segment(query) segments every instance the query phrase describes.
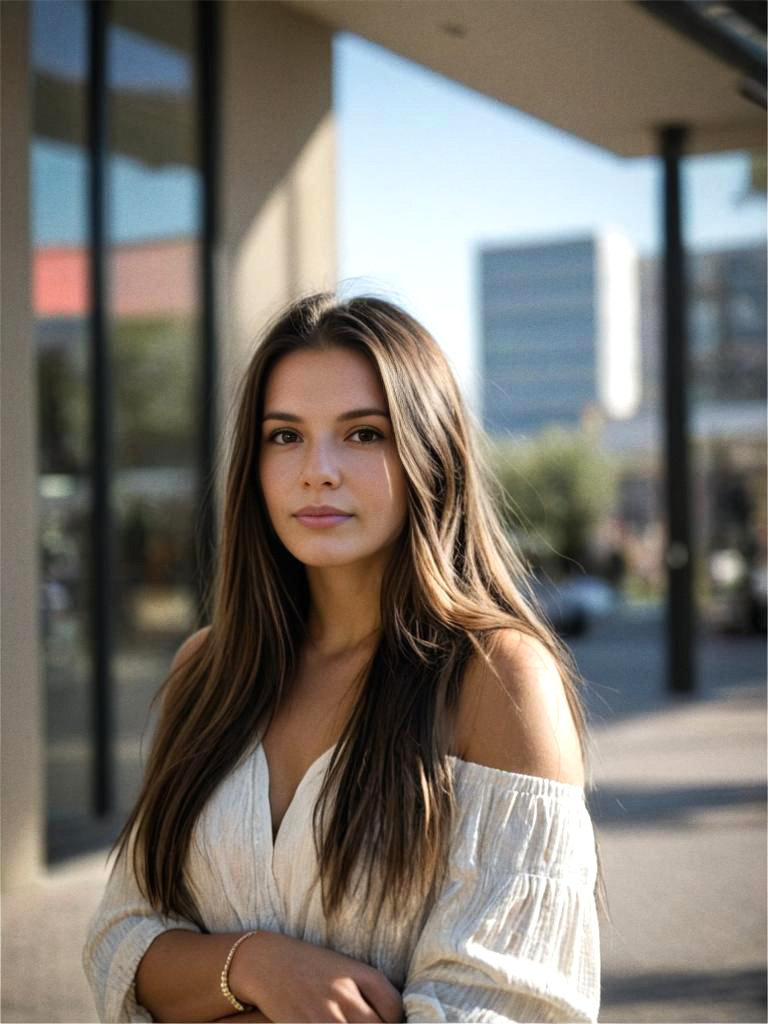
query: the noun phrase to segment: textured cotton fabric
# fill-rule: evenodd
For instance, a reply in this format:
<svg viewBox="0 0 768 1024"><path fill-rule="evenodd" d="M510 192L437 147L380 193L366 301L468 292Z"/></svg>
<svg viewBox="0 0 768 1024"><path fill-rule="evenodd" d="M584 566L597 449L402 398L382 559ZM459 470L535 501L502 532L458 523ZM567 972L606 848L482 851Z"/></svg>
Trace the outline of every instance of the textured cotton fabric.
<svg viewBox="0 0 768 1024"><path fill-rule="evenodd" d="M457 800L449 874L431 906L403 908L393 918L387 908L374 920L363 898L353 894L338 925L331 933L323 916L311 824L312 810L335 746L319 756L301 780L273 844L267 759L260 742L250 749L210 798L196 824L185 872L209 932L277 931L345 953L382 971L402 993L406 1021L501 1022L597 1021L600 999L600 952L597 913L593 892L597 867L592 823L581 787L541 777L503 771L449 757ZM171 927L199 931L191 921L158 915L143 898L123 858L112 872L99 906L89 924L82 960L101 1021L153 1021L150 1013L135 1000L135 976L140 959L157 936Z"/></svg>

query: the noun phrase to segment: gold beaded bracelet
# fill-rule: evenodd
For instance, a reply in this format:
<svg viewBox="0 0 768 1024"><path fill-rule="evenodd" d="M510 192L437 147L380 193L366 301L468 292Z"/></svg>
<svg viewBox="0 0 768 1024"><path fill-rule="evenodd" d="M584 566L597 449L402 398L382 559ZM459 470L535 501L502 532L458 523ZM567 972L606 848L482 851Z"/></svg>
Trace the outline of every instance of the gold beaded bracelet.
<svg viewBox="0 0 768 1024"><path fill-rule="evenodd" d="M249 1011L255 1009L253 1006L241 1004L238 999L234 996L229 987L228 978L229 967L234 954L240 943L250 936L257 933L254 931L249 931L238 938L231 948L228 955L223 969L221 973L221 980L220 985L222 993L225 997L238 1012Z"/></svg>

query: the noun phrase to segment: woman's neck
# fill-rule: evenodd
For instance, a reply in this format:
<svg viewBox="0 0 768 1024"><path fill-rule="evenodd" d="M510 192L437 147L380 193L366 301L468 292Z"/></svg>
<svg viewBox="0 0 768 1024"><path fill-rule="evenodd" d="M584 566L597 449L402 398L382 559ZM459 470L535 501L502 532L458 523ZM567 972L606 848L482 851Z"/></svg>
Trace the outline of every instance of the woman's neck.
<svg viewBox="0 0 768 1024"><path fill-rule="evenodd" d="M328 636L313 639L312 627L310 626L308 633L307 654L329 659L353 655L364 651L366 647L371 647L378 638L381 628L377 625L365 635L352 637Z"/></svg>
<svg viewBox="0 0 768 1024"><path fill-rule="evenodd" d="M343 656L365 648L374 642L380 630L380 592L382 571L380 566L369 562L364 565L329 567L306 567L310 594L310 607L307 626L308 645L311 651L321 657Z"/></svg>

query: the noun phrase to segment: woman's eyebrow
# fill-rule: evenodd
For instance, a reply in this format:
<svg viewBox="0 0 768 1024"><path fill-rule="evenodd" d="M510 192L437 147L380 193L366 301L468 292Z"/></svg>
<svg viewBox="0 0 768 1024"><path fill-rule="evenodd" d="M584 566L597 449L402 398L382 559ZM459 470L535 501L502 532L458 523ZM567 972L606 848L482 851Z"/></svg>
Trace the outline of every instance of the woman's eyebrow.
<svg viewBox="0 0 768 1024"><path fill-rule="evenodd" d="M389 419L389 415L386 411L375 408L362 408L353 410L340 414L337 418L338 421L343 421L371 416L380 416ZM271 419L294 422L302 422L302 418L292 413L275 410L267 413L263 416L263 421Z"/></svg>

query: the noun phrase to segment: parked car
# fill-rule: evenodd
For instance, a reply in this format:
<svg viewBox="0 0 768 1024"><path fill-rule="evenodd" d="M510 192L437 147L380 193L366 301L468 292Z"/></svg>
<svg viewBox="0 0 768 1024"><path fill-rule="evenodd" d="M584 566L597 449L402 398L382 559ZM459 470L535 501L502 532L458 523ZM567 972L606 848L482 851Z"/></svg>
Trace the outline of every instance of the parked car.
<svg viewBox="0 0 768 1024"><path fill-rule="evenodd" d="M768 575L765 564L749 567L741 551L735 549L720 549L710 554L709 565L711 588L709 618L714 625L727 632L753 633L766 632L766 597Z"/></svg>
<svg viewBox="0 0 768 1024"><path fill-rule="evenodd" d="M597 577L586 575L555 581L539 576L534 577L534 591L546 615L556 630L563 636L572 636L584 634L594 621L612 613L617 608L618 598L616 590L612 585Z"/></svg>

